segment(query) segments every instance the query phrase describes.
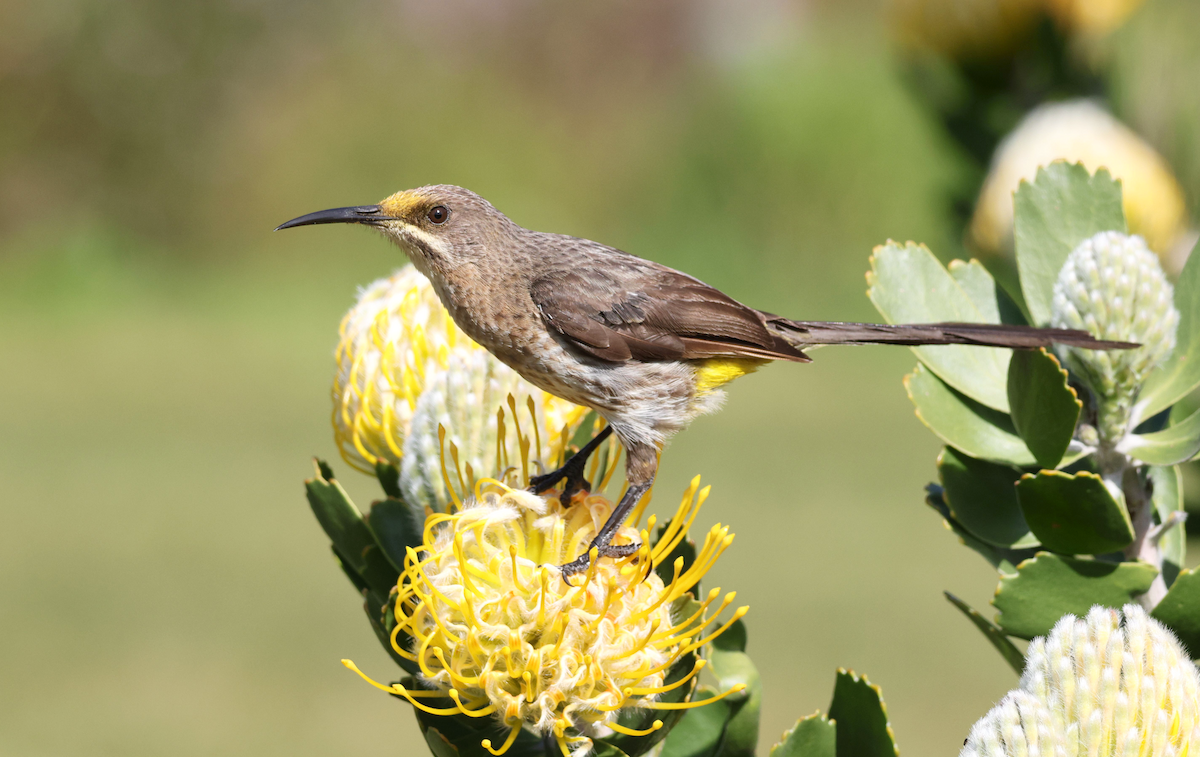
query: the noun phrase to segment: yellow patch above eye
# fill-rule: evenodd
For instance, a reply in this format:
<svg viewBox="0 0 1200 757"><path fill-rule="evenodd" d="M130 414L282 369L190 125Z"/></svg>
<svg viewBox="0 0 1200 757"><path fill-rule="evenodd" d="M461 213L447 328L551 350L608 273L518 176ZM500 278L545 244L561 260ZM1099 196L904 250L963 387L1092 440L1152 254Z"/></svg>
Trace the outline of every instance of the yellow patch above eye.
<svg viewBox="0 0 1200 757"><path fill-rule="evenodd" d="M715 389L733 380L756 370L760 366L770 361L760 359L746 358L710 358L695 362L696 394L702 394Z"/></svg>
<svg viewBox="0 0 1200 757"><path fill-rule="evenodd" d="M405 190L394 194L379 203L380 207L386 215L394 218L403 219L409 218L413 212L421 208L425 202L425 198L409 190Z"/></svg>

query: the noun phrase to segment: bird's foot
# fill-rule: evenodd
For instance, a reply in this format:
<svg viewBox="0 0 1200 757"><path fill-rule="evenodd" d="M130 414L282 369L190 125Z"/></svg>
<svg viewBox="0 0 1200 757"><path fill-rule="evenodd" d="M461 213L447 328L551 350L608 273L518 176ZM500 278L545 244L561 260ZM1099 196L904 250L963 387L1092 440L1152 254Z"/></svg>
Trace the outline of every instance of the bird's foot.
<svg viewBox="0 0 1200 757"><path fill-rule="evenodd" d="M588 550L571 562L558 566L564 579L570 586L570 577L587 570L591 562L591 555L594 550L597 554L597 559L604 558L616 558L625 557L635 553L641 548L641 543L617 545L591 545Z"/></svg>
<svg viewBox="0 0 1200 757"><path fill-rule="evenodd" d="M585 478L583 465L572 465L573 458L561 467L548 473L530 477L528 490L536 494L541 494L551 489L561 480L566 479L559 499L564 505L569 503L574 494L580 491L591 492L591 483Z"/></svg>

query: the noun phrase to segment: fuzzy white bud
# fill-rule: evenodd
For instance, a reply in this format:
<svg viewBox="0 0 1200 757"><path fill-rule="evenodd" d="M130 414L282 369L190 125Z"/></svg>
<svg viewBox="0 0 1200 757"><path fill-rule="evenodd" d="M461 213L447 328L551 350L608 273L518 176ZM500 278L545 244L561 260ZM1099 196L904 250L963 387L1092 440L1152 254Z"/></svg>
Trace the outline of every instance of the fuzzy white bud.
<svg viewBox="0 0 1200 757"><path fill-rule="evenodd" d="M1070 254L1061 269L1053 291L1051 326L1084 330L1101 340L1136 342L1143 346L1127 350L1089 350L1068 347L1060 350L1069 367L1082 377L1097 395L1101 441L1115 444L1126 434L1132 407L1148 374L1168 356L1175 345L1179 314L1174 304L1173 290L1158 260L1141 237L1104 231L1080 243Z"/></svg>
<svg viewBox="0 0 1200 757"><path fill-rule="evenodd" d="M1048 636L1030 642L1021 683L974 726L959 757L1122 757L1129 754L1150 757L1180 757L1200 751L1200 674L1169 630L1148 616L1140 606L1130 604L1121 611L1094 606L1085 619L1064 615Z"/></svg>

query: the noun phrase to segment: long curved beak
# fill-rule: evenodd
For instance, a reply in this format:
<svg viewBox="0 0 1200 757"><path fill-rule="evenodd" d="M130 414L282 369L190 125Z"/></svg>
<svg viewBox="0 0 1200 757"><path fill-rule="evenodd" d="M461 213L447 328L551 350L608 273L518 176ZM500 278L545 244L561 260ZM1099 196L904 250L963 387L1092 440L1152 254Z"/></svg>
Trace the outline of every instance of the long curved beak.
<svg viewBox="0 0 1200 757"><path fill-rule="evenodd" d="M299 226L338 223L358 223L372 225L377 225L385 221L394 220L382 214L382 208L378 205L365 205L328 209L306 214L288 221L276 227L276 231Z"/></svg>

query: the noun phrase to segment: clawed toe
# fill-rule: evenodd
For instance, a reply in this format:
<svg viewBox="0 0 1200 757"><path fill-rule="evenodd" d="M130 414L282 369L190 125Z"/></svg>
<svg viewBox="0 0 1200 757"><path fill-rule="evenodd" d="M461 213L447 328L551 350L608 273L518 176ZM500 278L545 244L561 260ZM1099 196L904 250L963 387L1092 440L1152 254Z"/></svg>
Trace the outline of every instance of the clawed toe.
<svg viewBox="0 0 1200 757"><path fill-rule="evenodd" d="M637 552L641 546L640 542L631 544L611 545L594 545L586 552L571 562L559 566L564 580L570 585L570 576L587 571L590 564L590 553L595 550L598 558L617 558L626 557Z"/></svg>

